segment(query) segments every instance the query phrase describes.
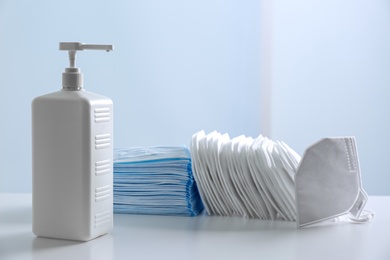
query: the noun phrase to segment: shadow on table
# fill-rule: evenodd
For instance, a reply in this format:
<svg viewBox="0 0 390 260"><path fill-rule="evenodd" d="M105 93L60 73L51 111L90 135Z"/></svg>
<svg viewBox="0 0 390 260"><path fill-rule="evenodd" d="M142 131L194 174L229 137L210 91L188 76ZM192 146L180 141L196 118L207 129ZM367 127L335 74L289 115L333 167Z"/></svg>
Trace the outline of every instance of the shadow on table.
<svg viewBox="0 0 390 260"><path fill-rule="evenodd" d="M31 249L31 241L34 237L32 233L30 232L22 231L24 232L13 232L12 234L8 234L0 236L0 258L1 260L12 259L18 259L17 257L28 253Z"/></svg>
<svg viewBox="0 0 390 260"><path fill-rule="evenodd" d="M33 259L54 259L58 260L63 259L69 260L71 256L77 256L77 259L81 259L86 260L92 259L96 260L101 259L112 259L113 251L113 241L112 236L108 234L86 242L73 241L67 240L55 239L47 238L35 237L32 242Z"/></svg>
<svg viewBox="0 0 390 260"><path fill-rule="evenodd" d="M168 216L144 215L115 214L114 229L137 229L146 228L172 230L211 231L229 232L231 231L254 232L269 230L275 230L275 228L285 230L296 230L296 223L280 220L270 220L250 219L241 217L213 216L209 216L204 214L194 217Z"/></svg>

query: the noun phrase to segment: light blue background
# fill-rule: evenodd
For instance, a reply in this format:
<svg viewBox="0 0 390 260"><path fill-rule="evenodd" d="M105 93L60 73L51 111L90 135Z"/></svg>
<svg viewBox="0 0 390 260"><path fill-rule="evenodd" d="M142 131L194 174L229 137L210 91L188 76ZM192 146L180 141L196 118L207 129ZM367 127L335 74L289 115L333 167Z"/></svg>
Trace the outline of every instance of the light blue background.
<svg viewBox="0 0 390 260"><path fill-rule="evenodd" d="M87 51L78 54L77 63L84 74L86 90L112 97L115 107L115 136L114 143L116 147L168 144L175 145L188 144L192 134L199 130L227 132L232 136L243 134L254 137L263 132L274 139L283 140L302 155L306 146L325 136L355 135L357 139L364 187L370 195L390 195L390 173L387 166L390 156L390 118L388 114L390 110L390 4L388 0L274 1L181 1L177 0L159 1L45 1L1 0L0 5L0 77L2 96L0 107L2 114L1 132L3 137L1 153L0 192L31 192L31 126L30 105L34 97L58 90L61 86L61 74L68 61L66 53L58 51L58 41L80 41L88 43L113 43L116 51L110 53Z"/></svg>
<svg viewBox="0 0 390 260"><path fill-rule="evenodd" d="M1 0L0 5L0 78L2 94L1 110L2 114L2 137L0 184L0 192L31 192L31 100L37 96L59 90L61 86L61 74L68 63L67 53L58 51L58 42L63 41L79 41L87 43L113 43L116 49L112 52L83 51L77 54L77 64L84 74L84 85L87 90L108 96L114 101L114 146L119 147L146 145L189 145L192 134L200 130L227 132L233 137L242 134L256 136L261 132L260 119L260 3L253 1L182 1L177 0L159 1L140 0L136 1L43 1Z"/></svg>
<svg viewBox="0 0 390 260"><path fill-rule="evenodd" d="M292 1L274 0L271 22L272 40L272 79L271 120L273 137L285 141L301 154L307 146L323 137L352 135L356 137L360 161L363 186L370 195L390 195L390 171L389 167L390 153L390 0L347 0L313 1L308 0Z"/></svg>

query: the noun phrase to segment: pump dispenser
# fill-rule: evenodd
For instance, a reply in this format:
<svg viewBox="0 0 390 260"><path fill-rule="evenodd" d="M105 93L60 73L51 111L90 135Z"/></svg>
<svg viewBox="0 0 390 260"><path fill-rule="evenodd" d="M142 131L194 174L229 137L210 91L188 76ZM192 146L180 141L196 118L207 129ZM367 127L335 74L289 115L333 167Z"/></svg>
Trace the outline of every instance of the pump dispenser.
<svg viewBox="0 0 390 260"><path fill-rule="evenodd" d="M113 180L113 104L109 98L83 90L83 76L75 61L77 51L90 50L100 50L113 51L113 45L86 44L75 42L61 42L58 50L69 51L69 66L62 75L62 89L52 93L35 98L32 103L32 166L33 184L32 188L33 202L33 233L38 236L63 239L86 241L108 233L113 227L113 196L112 192Z"/></svg>
<svg viewBox="0 0 390 260"><path fill-rule="evenodd" d="M59 50L64 50L69 52L69 64L70 62L69 68L65 68L65 71L62 76L62 83L63 89L70 90L79 90L83 88L83 76L79 68L75 68L76 62L76 52L86 50L104 50L108 52L113 50L113 45L106 45L86 44L74 42L61 42L59 46Z"/></svg>

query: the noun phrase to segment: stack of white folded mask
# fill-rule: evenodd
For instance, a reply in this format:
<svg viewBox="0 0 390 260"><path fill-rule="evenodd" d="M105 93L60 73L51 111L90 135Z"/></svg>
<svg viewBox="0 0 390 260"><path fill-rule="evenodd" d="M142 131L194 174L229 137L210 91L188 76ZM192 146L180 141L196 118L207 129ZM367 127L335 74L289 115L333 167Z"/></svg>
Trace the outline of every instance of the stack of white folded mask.
<svg viewBox="0 0 390 260"><path fill-rule="evenodd" d="M203 203L209 215L223 215L227 216L238 215L252 218L269 219L281 218L285 220L295 221L297 216L295 199L294 180L296 170L301 159L299 155L283 142L273 141L261 135L254 139L250 137L240 136L231 139L228 134L222 134L215 131L207 135L203 130L193 135L190 149L191 149L193 171Z"/></svg>
<svg viewBox="0 0 390 260"><path fill-rule="evenodd" d="M243 136L236 137L232 139L226 134L221 134L215 131L207 135L202 130L192 136L191 148L193 172L205 207L209 215L238 215L252 218L269 219L282 219L297 222L298 227L308 226L323 221L338 218L357 223L364 223L372 219L375 213L363 209L369 199L362 186L358 154L354 137L338 137L324 138L313 144L307 148L302 158L285 143L271 140L261 135L255 139Z"/></svg>
<svg viewBox="0 0 390 260"><path fill-rule="evenodd" d="M158 146L154 147L141 147L122 149L114 149L114 213L146 214L179 215L194 216L203 210L203 205L199 195L197 187L192 174L190 154L188 148L177 146Z"/></svg>

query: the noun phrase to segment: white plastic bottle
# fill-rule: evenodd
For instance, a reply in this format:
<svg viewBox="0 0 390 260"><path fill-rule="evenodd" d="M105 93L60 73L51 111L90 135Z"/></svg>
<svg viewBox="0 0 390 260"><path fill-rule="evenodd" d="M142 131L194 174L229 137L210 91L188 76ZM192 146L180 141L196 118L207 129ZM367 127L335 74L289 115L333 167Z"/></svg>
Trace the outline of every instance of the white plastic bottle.
<svg viewBox="0 0 390 260"><path fill-rule="evenodd" d="M86 241L105 234L111 230L113 225L113 196L112 192L113 178L113 105L111 99L84 90L81 70L75 67L75 52L90 49L112 51L112 45L95 45L70 42L60 43L59 49L69 51L70 67L65 69L62 78L62 90L35 98L32 103L32 162L33 185L32 189L33 205L33 233L38 236L63 239Z"/></svg>

